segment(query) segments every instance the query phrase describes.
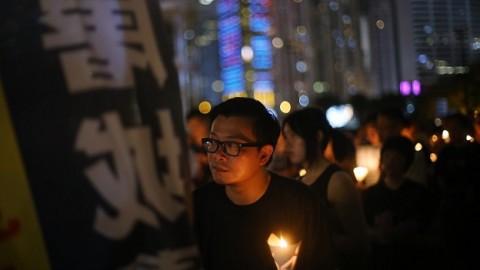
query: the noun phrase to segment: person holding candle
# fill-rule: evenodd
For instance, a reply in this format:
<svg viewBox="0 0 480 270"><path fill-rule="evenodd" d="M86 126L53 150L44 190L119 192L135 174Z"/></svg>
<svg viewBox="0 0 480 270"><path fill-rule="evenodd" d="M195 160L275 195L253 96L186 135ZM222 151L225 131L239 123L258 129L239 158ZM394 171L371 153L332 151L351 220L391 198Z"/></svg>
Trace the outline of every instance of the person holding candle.
<svg viewBox="0 0 480 270"><path fill-rule="evenodd" d="M210 167L214 181L207 183L194 191L194 227L205 269L241 269L258 270L278 269L267 241L272 233L285 239L288 244L300 244L295 266L296 270L311 269L335 269L335 264L331 244L331 240L321 211L316 204L313 191L305 185L271 172L267 168L272 158L280 132L279 122L273 114L260 102L254 99L237 97L221 103L213 108L211 112L212 123L209 137L202 140L207 153Z"/></svg>
<svg viewBox="0 0 480 270"><path fill-rule="evenodd" d="M432 218L431 203L427 189L421 184L406 177L405 173L411 165L414 159L415 152L413 143L407 138L401 135L388 137L382 144L380 162L382 179L362 193L366 219L369 229L369 233L372 240L372 254L368 269L424 269L433 264L432 255L434 250L430 246L427 235Z"/></svg>
<svg viewBox="0 0 480 270"><path fill-rule="evenodd" d="M410 121L405 116L401 110L397 108L390 108L377 111L376 116L376 126L382 145L389 137L402 135L405 136L406 131L406 127L408 127ZM415 151L415 154L413 162L405 173L405 176L410 179L427 187L429 187L429 164L423 151ZM415 138L411 138L413 143L420 143ZM380 176L380 178L384 176Z"/></svg>
<svg viewBox="0 0 480 270"><path fill-rule="evenodd" d="M303 167L303 173L298 180L314 189L320 206L327 211L329 229L333 237L333 245L340 269L364 269L368 262L370 247L362 203L359 190L355 187L355 182L350 174L325 158L325 150L330 141L332 134L332 128L322 110L314 107L308 107L291 113L284 119L282 130L286 140L286 152L292 162Z"/></svg>

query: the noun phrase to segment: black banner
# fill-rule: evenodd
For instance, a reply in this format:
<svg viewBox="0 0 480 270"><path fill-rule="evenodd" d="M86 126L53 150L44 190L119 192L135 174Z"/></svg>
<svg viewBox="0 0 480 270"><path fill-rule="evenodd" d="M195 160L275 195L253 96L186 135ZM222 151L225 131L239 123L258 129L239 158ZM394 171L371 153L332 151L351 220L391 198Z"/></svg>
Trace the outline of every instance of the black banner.
<svg viewBox="0 0 480 270"><path fill-rule="evenodd" d="M0 12L0 74L9 110L52 269L195 269L198 265L198 257L187 213L187 196L184 187L188 177L187 150L177 73L173 62L170 41L166 39L159 1L149 0L3 0Z"/></svg>

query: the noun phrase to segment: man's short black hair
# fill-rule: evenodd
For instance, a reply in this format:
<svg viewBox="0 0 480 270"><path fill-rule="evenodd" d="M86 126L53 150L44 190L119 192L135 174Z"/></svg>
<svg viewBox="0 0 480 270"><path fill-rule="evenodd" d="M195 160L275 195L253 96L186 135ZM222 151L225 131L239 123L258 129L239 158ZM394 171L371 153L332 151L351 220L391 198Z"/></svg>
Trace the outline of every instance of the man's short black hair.
<svg viewBox="0 0 480 270"><path fill-rule="evenodd" d="M323 110L316 107L308 107L303 109L297 110L287 115L283 122L283 129L287 123L292 131L301 137L305 142L306 154L306 158L309 163L313 162L316 159L318 152L323 152L326 148L330 140L332 132L332 128ZM323 135L321 146L317 148L318 140L317 134L320 130Z"/></svg>
<svg viewBox="0 0 480 270"><path fill-rule="evenodd" d="M386 117L388 119L392 122L397 124L403 127L407 125L408 121L407 117L404 114L401 109L397 108L386 108L380 110L376 113L377 117L380 116Z"/></svg>
<svg viewBox="0 0 480 270"><path fill-rule="evenodd" d="M275 149L280 133L280 128L278 120L274 114L270 111L259 101L252 98L241 97L237 97L226 100L214 107L210 113L211 123L220 115L227 117L242 117L250 119L253 125L253 133L255 136L257 141L263 145L272 145Z"/></svg>
<svg viewBox="0 0 480 270"><path fill-rule="evenodd" d="M403 136L399 135L400 136L394 136L387 138L385 142L382 144L381 153L382 157L386 151L393 151L402 155L405 159L405 164L404 171L408 170L412 164L414 159L415 151L413 142L409 139Z"/></svg>

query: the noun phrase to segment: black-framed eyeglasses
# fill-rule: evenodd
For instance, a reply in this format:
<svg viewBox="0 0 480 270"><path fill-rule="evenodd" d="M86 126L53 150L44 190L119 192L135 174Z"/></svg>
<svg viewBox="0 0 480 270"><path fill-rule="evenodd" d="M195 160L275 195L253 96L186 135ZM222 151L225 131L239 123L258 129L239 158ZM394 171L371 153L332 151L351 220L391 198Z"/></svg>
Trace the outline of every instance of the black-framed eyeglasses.
<svg viewBox="0 0 480 270"><path fill-rule="evenodd" d="M214 153L218 151L219 147L220 146L225 154L226 154L230 156L238 156L240 153L241 148L246 147L258 147L262 146L262 144L258 142L246 143L242 143L227 141L220 141L215 139L209 138L202 138L202 145L206 152L210 153Z"/></svg>

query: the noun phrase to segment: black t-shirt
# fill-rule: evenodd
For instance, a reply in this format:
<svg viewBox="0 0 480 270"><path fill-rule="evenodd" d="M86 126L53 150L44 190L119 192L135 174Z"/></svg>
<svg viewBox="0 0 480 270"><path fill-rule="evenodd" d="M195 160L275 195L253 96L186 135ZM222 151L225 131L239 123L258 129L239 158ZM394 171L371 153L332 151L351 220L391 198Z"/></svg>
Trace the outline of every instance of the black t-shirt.
<svg viewBox="0 0 480 270"><path fill-rule="evenodd" d="M250 270L259 269L263 270L276 269L267 241L271 233L280 234L290 243L301 241L301 246L295 269L330 269L332 262L331 240L321 216L320 210L315 202L313 192L309 187L296 181L272 173L272 178L266 192L259 200L252 204L244 206L235 205L226 197L225 187L212 182L201 187L194 192L195 228L199 243L200 252L206 269L235 269Z"/></svg>
<svg viewBox="0 0 480 270"><path fill-rule="evenodd" d="M429 225L430 209L429 197L426 188L420 184L407 179L397 190L391 190L381 181L366 190L362 194L366 220L368 225L373 226L375 216L387 211L392 214L393 222L395 226L405 221L409 220L416 221L419 226L418 230L423 230Z"/></svg>
<svg viewBox="0 0 480 270"><path fill-rule="evenodd" d="M462 146L448 145L439 153L435 167L436 177L441 178L445 187L445 191L448 192L453 190L457 187L464 187L468 189L473 189L477 192L479 191L480 181L480 144L476 142L471 143L466 143Z"/></svg>

